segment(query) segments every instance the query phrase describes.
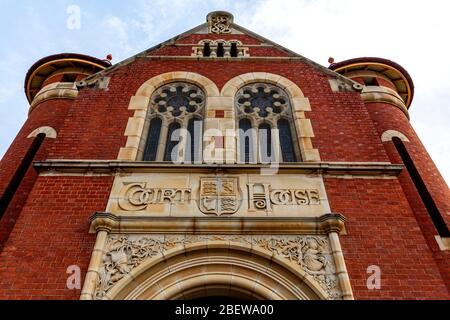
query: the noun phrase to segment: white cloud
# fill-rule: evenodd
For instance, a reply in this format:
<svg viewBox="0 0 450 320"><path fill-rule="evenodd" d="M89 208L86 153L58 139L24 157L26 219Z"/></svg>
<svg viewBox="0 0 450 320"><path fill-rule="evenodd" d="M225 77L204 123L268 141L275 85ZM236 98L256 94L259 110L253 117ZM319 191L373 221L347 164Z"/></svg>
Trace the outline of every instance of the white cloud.
<svg viewBox="0 0 450 320"><path fill-rule="evenodd" d="M130 54L134 51L129 43L129 24L120 18L116 16L109 16L104 19L103 23L104 31L110 30L109 37L112 39L118 39L119 49L124 50L123 54Z"/></svg>
<svg viewBox="0 0 450 320"><path fill-rule="evenodd" d="M336 61L365 56L375 56L390 59L404 66L411 75L415 83L415 98L410 110L412 124L446 180L450 181L449 147L450 135L448 120L450 116L450 96L449 92L450 64L447 59L450 55L450 44L448 40L450 1L398 1L382 0L374 1L346 0L288 1L264 0L253 6L254 10L236 13L238 23L306 57L326 66L328 57L333 56Z"/></svg>

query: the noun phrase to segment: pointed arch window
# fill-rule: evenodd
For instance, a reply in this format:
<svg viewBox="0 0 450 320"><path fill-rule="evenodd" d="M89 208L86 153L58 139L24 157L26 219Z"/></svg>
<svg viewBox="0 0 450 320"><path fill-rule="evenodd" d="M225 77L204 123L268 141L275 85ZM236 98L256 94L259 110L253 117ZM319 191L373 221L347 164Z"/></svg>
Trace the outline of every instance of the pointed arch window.
<svg viewBox="0 0 450 320"><path fill-rule="evenodd" d="M274 85L266 83L254 83L242 87L237 93L235 99L235 105L240 132L238 136L238 158L240 163L252 163L251 158L255 162L265 163L276 162L294 162L299 161L299 148L297 143L296 132L293 117L290 99L287 93L282 89Z"/></svg>
<svg viewBox="0 0 450 320"><path fill-rule="evenodd" d="M178 145L180 141L180 133L181 125L177 122L172 122L169 126L167 137L167 141L166 143L164 157L164 161L171 161L173 162L178 161L179 147Z"/></svg>
<svg viewBox="0 0 450 320"><path fill-rule="evenodd" d="M205 94L199 87L190 83L182 82L168 83L156 90L152 96L145 127L143 137L145 137L141 142L141 149L143 152L141 158L144 161L149 161L194 162L202 162L203 117L205 102Z"/></svg>

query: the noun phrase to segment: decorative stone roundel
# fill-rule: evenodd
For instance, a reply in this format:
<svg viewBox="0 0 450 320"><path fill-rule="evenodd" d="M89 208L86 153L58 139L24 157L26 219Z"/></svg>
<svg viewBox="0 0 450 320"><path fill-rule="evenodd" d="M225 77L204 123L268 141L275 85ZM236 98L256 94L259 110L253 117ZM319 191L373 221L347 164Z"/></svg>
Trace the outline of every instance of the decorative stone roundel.
<svg viewBox="0 0 450 320"><path fill-rule="evenodd" d="M168 115L172 117L181 117L189 113L196 113L200 114L205 104L205 94L200 88L190 83L178 82L165 85L156 90L151 99L153 107L153 111L162 115Z"/></svg>
<svg viewBox="0 0 450 320"><path fill-rule="evenodd" d="M267 119L278 118L282 115L289 115L290 109L289 98L285 92L282 89L270 84L260 83L257 83L245 86L239 90L236 96L236 101L238 112L241 117L246 116L258 119Z"/></svg>

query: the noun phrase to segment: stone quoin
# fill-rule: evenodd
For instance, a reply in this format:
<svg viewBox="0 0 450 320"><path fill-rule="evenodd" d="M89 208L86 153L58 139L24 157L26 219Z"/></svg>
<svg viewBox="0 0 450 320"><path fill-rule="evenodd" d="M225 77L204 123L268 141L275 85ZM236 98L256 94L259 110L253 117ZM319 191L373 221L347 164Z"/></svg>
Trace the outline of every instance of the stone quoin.
<svg viewBox="0 0 450 320"><path fill-rule="evenodd" d="M327 68L237 25L232 14L219 11L208 14L206 23L117 64L81 54L65 53L42 58L31 67L25 78L25 93L30 105L28 117L0 163L0 299L72 299L95 300L135 299L202 299L227 296L237 299L321 299L325 300L378 299L450 299L450 190L409 122L409 109L413 103L414 85L409 73L400 65L384 58L366 57L334 62L334 58ZM80 267L82 288L67 288L68 266ZM181 309L180 314L207 314L209 310ZM376 285L369 285L377 269Z"/></svg>

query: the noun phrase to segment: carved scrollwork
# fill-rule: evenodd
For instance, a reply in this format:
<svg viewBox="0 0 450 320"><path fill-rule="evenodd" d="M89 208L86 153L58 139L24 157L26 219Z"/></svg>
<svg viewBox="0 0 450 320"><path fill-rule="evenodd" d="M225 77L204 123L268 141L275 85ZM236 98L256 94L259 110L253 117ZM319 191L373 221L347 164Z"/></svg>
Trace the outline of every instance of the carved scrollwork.
<svg viewBox="0 0 450 320"><path fill-rule="evenodd" d="M282 257L296 264L319 284L327 294L329 299L341 299L342 295L337 276L334 261L327 236L262 236L200 235L172 236L166 237L162 235L114 235L109 238L96 286L95 299L104 299L109 290L120 280L147 259L151 259L175 247L205 241L223 241L247 244L261 248L277 256Z"/></svg>
<svg viewBox="0 0 450 320"><path fill-rule="evenodd" d="M232 30L231 26L233 22L233 16L230 14L226 12L213 12L212 14L208 15L208 19L207 17L209 31L210 33L219 34L228 34L232 32Z"/></svg>

